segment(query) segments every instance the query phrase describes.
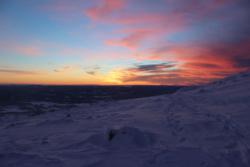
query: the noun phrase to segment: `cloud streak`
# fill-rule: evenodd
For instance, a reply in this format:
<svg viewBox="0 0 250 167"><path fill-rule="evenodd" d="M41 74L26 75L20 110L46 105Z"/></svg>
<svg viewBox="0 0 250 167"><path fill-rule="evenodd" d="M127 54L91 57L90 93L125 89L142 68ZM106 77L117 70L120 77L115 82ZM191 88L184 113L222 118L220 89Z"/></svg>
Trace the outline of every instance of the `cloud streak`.
<svg viewBox="0 0 250 167"><path fill-rule="evenodd" d="M165 73L167 72L176 66L176 64L174 63L161 63L157 64L153 64L139 65L135 65L137 66L133 68L129 68L128 71L136 73Z"/></svg>
<svg viewBox="0 0 250 167"><path fill-rule="evenodd" d="M38 75L42 73L31 71L22 70L10 69L0 69L0 73L14 74L17 75Z"/></svg>

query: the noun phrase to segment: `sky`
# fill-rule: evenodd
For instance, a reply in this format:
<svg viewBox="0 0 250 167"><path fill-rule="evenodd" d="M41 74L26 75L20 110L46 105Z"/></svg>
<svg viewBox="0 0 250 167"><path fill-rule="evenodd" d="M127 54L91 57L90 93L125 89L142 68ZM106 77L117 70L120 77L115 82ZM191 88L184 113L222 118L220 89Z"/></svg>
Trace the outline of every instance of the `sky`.
<svg viewBox="0 0 250 167"><path fill-rule="evenodd" d="M244 0L42 0L27 0L23 1L17 0L0 0L0 84L36 84L69 85L196 85L211 82L233 74L245 71L250 69L250 0Z"/></svg>

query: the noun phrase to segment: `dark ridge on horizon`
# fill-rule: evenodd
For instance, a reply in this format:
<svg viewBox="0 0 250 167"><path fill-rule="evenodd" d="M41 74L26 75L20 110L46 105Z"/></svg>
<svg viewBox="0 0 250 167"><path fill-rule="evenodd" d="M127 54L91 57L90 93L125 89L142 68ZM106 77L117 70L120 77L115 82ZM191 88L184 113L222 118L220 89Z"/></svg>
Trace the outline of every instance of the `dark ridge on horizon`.
<svg viewBox="0 0 250 167"><path fill-rule="evenodd" d="M139 86L69 86L65 86L59 85L61 86L29 85L0 85L0 105L7 105L20 104L27 103L35 101L41 101L59 103L67 104L86 103L94 103L102 101L108 101L121 100L154 96L158 95L175 93L178 90L184 87L184 86Z"/></svg>

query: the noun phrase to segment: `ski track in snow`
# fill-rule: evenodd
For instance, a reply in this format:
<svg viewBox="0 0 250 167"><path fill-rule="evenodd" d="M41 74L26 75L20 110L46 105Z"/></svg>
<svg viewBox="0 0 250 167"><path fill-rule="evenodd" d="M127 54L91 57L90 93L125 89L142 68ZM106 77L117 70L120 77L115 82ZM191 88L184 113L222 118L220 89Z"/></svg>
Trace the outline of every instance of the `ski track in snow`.
<svg viewBox="0 0 250 167"><path fill-rule="evenodd" d="M38 104L53 109L54 112L47 112L37 115L30 114L14 106L2 109L0 119L0 167L95 167L109 167L113 166L126 167L220 167L250 167L250 72L241 74L189 91L180 91L172 95L165 95L146 98L94 104L80 104L73 108L55 107L57 104L45 103Z"/></svg>

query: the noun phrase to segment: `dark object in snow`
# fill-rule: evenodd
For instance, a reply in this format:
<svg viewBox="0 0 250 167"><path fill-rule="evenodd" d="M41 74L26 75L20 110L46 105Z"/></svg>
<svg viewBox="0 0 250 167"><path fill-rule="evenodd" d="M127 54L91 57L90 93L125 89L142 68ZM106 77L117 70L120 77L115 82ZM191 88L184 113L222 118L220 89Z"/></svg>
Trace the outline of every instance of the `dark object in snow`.
<svg viewBox="0 0 250 167"><path fill-rule="evenodd" d="M49 142L48 143L48 138L46 136L44 139L43 137L41 144L48 144Z"/></svg>
<svg viewBox="0 0 250 167"><path fill-rule="evenodd" d="M114 138L115 134L116 133L112 130L111 129L108 133L108 140L110 141Z"/></svg>

